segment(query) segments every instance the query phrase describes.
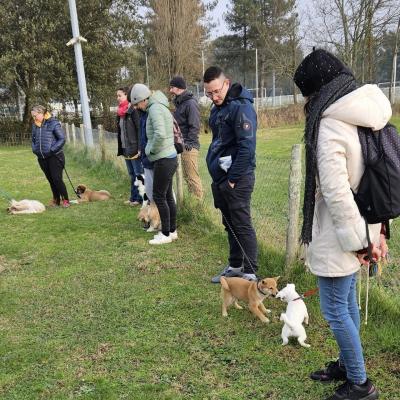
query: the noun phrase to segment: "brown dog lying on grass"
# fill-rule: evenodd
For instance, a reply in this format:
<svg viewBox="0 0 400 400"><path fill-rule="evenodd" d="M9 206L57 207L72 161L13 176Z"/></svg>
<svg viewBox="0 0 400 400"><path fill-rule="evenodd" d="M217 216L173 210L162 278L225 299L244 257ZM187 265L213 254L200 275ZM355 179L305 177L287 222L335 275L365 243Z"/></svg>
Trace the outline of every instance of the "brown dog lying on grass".
<svg viewBox="0 0 400 400"><path fill-rule="evenodd" d="M229 278L221 277L221 296L223 301L222 306L222 314L225 318L227 315L227 308L233 304L238 309L242 309L242 308L237 301L242 300L248 303L250 311L260 319L263 323L268 323L269 319L264 315L270 312L270 310L266 309L263 303L266 297L275 296L278 292L277 285L278 277L272 278L265 278L258 281L249 281L242 278L234 277Z"/></svg>
<svg viewBox="0 0 400 400"><path fill-rule="evenodd" d="M79 203L80 202L88 202L99 201L108 200L112 197L110 193L108 191L104 190L97 191L89 189L86 185L80 184L79 186L78 184L76 191L78 195L80 195Z"/></svg>

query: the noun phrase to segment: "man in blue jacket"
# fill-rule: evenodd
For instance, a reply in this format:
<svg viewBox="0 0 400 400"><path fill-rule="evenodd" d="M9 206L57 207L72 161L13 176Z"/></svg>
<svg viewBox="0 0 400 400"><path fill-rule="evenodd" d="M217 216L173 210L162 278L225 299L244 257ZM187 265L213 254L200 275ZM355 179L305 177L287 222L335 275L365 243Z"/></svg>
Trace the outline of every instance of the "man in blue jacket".
<svg viewBox="0 0 400 400"><path fill-rule="evenodd" d="M219 283L221 276L231 277L238 276L250 280L256 280L257 264L257 243L255 231L252 225L250 209L250 203L255 181L254 175L256 142L257 118L253 105L252 95L238 83L231 84L220 68L215 66L207 69L203 77L207 97L213 101L214 105L210 113L209 124L213 135L206 159L209 172L212 178L212 189L215 207L220 209L223 223L228 234L229 248L229 264L216 276L212 278L212 283Z"/></svg>

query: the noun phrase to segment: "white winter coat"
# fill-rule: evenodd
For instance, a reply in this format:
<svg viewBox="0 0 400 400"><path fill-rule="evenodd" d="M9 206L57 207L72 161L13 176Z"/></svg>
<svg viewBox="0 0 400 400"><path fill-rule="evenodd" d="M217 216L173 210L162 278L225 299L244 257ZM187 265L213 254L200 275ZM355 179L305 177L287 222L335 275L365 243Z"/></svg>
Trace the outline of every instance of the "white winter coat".
<svg viewBox="0 0 400 400"><path fill-rule="evenodd" d="M390 103L386 97L376 85L365 85L343 97L330 106L323 114L320 125L317 147L317 161L318 169L316 201L313 224L312 241L307 250L307 263L311 271L317 276L335 277L346 276L358 271L360 264L354 252L367 247L366 229L364 220L361 216L353 197L352 191L357 192L364 169L362 153L357 131L357 126L369 127L375 130L380 130L388 123L392 113ZM379 245L380 224L369 225L371 241Z"/></svg>

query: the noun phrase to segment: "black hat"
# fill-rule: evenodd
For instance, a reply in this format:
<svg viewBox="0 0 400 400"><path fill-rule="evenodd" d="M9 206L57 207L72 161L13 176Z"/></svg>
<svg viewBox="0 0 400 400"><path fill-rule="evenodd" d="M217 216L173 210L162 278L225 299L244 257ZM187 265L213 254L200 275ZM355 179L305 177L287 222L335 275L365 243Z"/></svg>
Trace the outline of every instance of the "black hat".
<svg viewBox="0 0 400 400"><path fill-rule="evenodd" d="M314 51L305 57L298 67L294 75L293 80L300 90L303 96L306 97L320 91L321 87L325 85L337 77L338 75L343 74L353 75L352 71L340 60L332 54L322 49L314 50Z"/></svg>
<svg viewBox="0 0 400 400"><path fill-rule="evenodd" d="M182 76L176 76L172 78L170 82L170 87L175 87L181 89L186 89L186 83Z"/></svg>

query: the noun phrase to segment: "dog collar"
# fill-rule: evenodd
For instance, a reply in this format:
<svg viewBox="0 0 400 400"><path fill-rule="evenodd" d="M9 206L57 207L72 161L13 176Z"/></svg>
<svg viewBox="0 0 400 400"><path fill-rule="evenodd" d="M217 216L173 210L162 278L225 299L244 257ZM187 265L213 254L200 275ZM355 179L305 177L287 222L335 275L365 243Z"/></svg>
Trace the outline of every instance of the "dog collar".
<svg viewBox="0 0 400 400"><path fill-rule="evenodd" d="M302 299L304 298L301 296L296 298L292 300L291 301L303 300Z"/></svg>
<svg viewBox="0 0 400 400"><path fill-rule="evenodd" d="M257 289L259 292L260 293L264 296L267 296L267 294L262 291L259 286L259 282L261 281L258 281L257 284Z"/></svg>

